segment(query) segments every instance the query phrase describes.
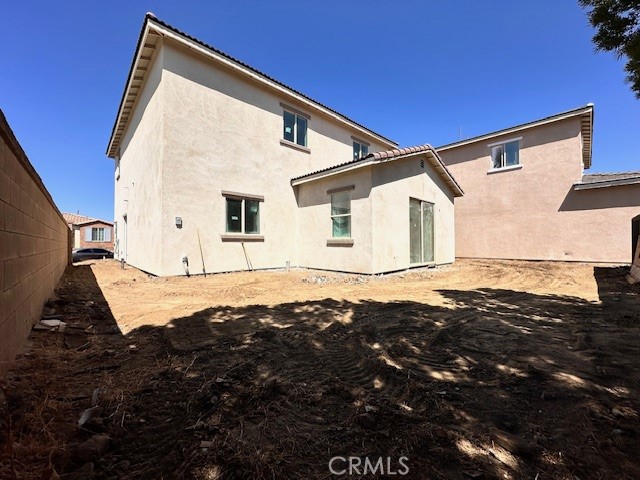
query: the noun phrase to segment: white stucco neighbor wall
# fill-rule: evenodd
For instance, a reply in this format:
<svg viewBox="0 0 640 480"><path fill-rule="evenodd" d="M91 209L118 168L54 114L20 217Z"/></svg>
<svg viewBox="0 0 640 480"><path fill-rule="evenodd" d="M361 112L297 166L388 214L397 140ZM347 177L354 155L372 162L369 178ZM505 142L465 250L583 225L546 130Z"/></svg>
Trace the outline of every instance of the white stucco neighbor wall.
<svg viewBox="0 0 640 480"><path fill-rule="evenodd" d="M161 272L162 260L162 230L161 226L163 206L162 197L162 176L163 164L162 160L164 115L162 76L163 53L161 49L151 65L148 78L145 83L120 147L120 159L116 161L116 174L119 167L119 178L115 180L114 204L114 213L116 225L116 258L124 258L128 263L148 272L156 274ZM126 228L124 218L125 213L127 217Z"/></svg>

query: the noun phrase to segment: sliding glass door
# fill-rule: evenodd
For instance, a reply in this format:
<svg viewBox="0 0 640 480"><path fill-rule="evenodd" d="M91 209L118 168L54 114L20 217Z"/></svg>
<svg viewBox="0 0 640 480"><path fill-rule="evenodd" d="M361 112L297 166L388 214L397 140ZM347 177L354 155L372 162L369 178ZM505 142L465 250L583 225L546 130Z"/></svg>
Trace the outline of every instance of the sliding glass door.
<svg viewBox="0 0 640 480"><path fill-rule="evenodd" d="M434 261L434 205L431 203L410 198L410 263L414 264L419 263L428 263Z"/></svg>

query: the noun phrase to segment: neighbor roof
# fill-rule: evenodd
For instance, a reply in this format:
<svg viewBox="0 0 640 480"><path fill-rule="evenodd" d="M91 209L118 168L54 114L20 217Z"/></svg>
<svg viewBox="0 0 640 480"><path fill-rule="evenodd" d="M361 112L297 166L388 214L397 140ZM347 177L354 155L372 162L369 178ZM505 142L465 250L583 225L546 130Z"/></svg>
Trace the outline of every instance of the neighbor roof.
<svg viewBox="0 0 640 480"><path fill-rule="evenodd" d="M444 151L481 141L488 140L495 137L518 132L527 129L575 117L580 117L581 121L581 130L583 142L582 149L582 157L584 168L587 169L591 167L592 157L592 141L593 131L594 105L590 103L585 106L570 110L537 120L471 138L437 147L436 150L440 151Z"/></svg>
<svg viewBox="0 0 640 480"><path fill-rule="evenodd" d="M291 180L291 185L295 186L330 176L361 168L366 166L379 164L406 158L410 156L425 154L432 165L445 181L454 193L456 197L463 196L464 192L443 163L438 154L429 144L371 153L362 158L353 160L304 175L296 177Z"/></svg>
<svg viewBox="0 0 640 480"><path fill-rule="evenodd" d="M117 155L119 146L130 119L147 74L157 49L160 37L170 38L215 61L231 68L248 78L283 94L287 97L332 117L340 122L345 123L358 132L374 138L384 145L397 146L397 143L373 131L342 114L294 89L260 71L190 35L158 19L151 13L147 12L140 34L117 115L106 152L109 157L113 158Z"/></svg>
<svg viewBox="0 0 640 480"><path fill-rule="evenodd" d="M98 222L106 224L112 225L112 222L110 222L95 218L82 215L65 212L63 212L62 215L67 223L71 225L81 225L85 224Z"/></svg>
<svg viewBox="0 0 640 480"><path fill-rule="evenodd" d="M640 172L621 172L617 173L596 173L583 175L581 182L574 184L574 190L581 190L598 188L636 184L640 184Z"/></svg>
<svg viewBox="0 0 640 480"><path fill-rule="evenodd" d="M76 224L80 223L85 222L91 219L91 217L84 216L82 215L64 212L62 214L65 220L68 224Z"/></svg>

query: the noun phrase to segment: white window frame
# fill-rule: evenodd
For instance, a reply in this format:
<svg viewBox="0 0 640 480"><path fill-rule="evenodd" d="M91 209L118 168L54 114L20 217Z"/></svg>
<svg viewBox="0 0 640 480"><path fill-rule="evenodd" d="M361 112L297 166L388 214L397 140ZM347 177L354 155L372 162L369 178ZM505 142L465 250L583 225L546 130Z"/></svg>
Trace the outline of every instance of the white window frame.
<svg viewBox="0 0 640 480"><path fill-rule="evenodd" d="M309 124L311 117L307 114L283 104L281 104L283 111L282 117L283 125L283 137L281 142L286 142L287 145L294 146L298 148L308 150L309 148ZM285 113L288 113L294 116L293 133L293 141L284 138L284 131ZM306 123L306 132L304 144L298 144L298 119L304 119Z"/></svg>
<svg viewBox="0 0 640 480"><path fill-rule="evenodd" d="M487 146L490 150L490 164L489 173L496 172L500 172L504 171L515 170L522 168L521 158L520 157L521 145L521 141L523 137L516 137L489 144ZM518 143L518 163L514 165L506 165L506 145L512 143ZM495 167L493 161L493 152L494 148L499 146L503 146L503 157L501 160L501 167Z"/></svg>
<svg viewBox="0 0 640 480"><path fill-rule="evenodd" d="M264 196L237 193L233 192L223 191L222 194L225 199L224 231L224 235L229 236L239 235L244 236L254 236L256 237L261 236L262 226L262 210L260 203L264 202ZM258 223L257 221L258 232L246 233L245 216L246 201L254 201L258 203ZM240 216L240 226L241 228L239 232L229 231L228 228L228 212L229 200L241 201Z"/></svg>
<svg viewBox="0 0 640 480"><path fill-rule="evenodd" d="M330 212L331 226L331 239L352 239L352 213L351 204L352 198L351 193L351 189L342 189L339 191L335 191L330 194L330 204L331 208ZM333 206L333 201L334 195L342 195L347 194L348 200L349 212L345 214L332 214ZM343 218L348 216L349 220L349 236L334 236L333 227L333 218Z"/></svg>
<svg viewBox="0 0 640 480"><path fill-rule="evenodd" d="M429 265L435 263L436 247L436 206L435 202L423 200L415 197L410 197L410 201L414 200L420 203L420 262L410 262L410 265L414 266L419 265ZM424 213L425 205L430 205L432 210L432 236L433 260L425 260L424 243Z"/></svg>
<svg viewBox="0 0 640 480"><path fill-rule="evenodd" d="M369 151L370 144L352 136L353 158L355 160L360 159L365 157L368 155ZM366 153L362 153L363 149L366 149ZM356 153L356 145L358 145L357 154Z"/></svg>
<svg viewBox="0 0 640 480"><path fill-rule="evenodd" d="M105 227L91 227L91 242L105 242ZM94 232L96 233L95 237L96 237L94 240ZM99 234L102 233L102 235ZM102 239L99 238L102 237Z"/></svg>

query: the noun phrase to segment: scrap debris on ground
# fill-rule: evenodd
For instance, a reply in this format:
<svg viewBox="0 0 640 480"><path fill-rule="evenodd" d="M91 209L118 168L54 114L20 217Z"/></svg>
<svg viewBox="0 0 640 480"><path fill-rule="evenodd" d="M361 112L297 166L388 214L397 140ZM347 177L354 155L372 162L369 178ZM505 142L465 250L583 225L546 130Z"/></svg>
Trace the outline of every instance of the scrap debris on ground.
<svg viewBox="0 0 640 480"><path fill-rule="evenodd" d="M70 267L29 339L29 346L0 388L1 439L0 478L39 479L175 478L217 479L334 478L328 464L336 456L395 462L406 456L409 472L404 478L457 479L640 479L640 428L638 394L640 375L640 286L626 283L628 269L580 264L462 261L446 268L379 277L348 276L300 271L242 273L190 278L154 278L110 260ZM374 478L359 468L348 478Z"/></svg>

